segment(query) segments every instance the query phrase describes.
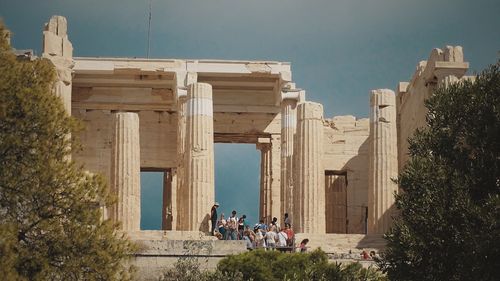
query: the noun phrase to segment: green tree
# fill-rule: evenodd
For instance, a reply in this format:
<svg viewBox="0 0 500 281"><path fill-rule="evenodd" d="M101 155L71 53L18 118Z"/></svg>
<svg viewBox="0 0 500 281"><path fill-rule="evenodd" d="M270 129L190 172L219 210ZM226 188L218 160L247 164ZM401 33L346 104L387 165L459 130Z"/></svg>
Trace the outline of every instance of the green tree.
<svg viewBox="0 0 500 281"><path fill-rule="evenodd" d="M446 88L440 88L425 102L428 109L427 122L428 126L416 132L409 141L411 158L400 175L398 180L403 192L396 196L396 205L399 211L399 216L393 228L387 233L388 247L379 264L391 280L500 280L500 233L499 229L500 213L500 61L476 77L475 82L465 81Z"/></svg>
<svg viewBox="0 0 500 281"><path fill-rule="evenodd" d="M54 66L47 60L19 61L11 51L4 36L0 36L0 273L3 280L119 280L129 279L130 269L123 263L129 256L134 247L117 232L117 225L109 221L101 221L101 212L100 205L112 203L112 199L104 182L100 176L88 174L69 159L75 144L69 136L79 128L78 123L66 113L60 100L50 92L55 76ZM6 28L0 23L0 35L4 34Z"/></svg>

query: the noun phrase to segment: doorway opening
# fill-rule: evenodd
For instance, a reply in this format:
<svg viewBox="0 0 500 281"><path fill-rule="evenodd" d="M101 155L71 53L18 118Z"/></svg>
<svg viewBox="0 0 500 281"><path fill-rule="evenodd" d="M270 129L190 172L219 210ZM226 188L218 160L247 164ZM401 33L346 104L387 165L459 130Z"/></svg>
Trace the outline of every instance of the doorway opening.
<svg viewBox="0 0 500 281"><path fill-rule="evenodd" d="M327 170L325 173L325 201L326 233L348 233L347 194L347 190L348 184L346 171L335 171Z"/></svg>
<svg viewBox="0 0 500 281"><path fill-rule="evenodd" d="M219 217L223 212L226 218L231 215L232 210L236 210L238 218L246 214L246 223L252 225L258 222L259 216L260 176L260 152L256 149L255 144L239 143L215 143L215 199L220 205L218 212Z"/></svg>
<svg viewBox="0 0 500 281"><path fill-rule="evenodd" d="M172 204L172 194L171 173L170 169L156 168L141 168L141 211L140 230L172 230L172 212L171 208Z"/></svg>

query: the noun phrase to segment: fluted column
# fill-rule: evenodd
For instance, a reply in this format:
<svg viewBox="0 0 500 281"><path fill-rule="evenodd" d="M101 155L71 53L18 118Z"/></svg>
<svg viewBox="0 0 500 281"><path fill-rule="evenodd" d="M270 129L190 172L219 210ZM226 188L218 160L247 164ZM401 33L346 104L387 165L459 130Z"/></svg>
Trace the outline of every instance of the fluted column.
<svg viewBox="0 0 500 281"><path fill-rule="evenodd" d="M56 81L54 82L53 91L61 100L67 113L71 115L72 70L74 63L72 56L73 48L71 43L68 39L67 30L67 21L65 17L59 16L53 16L45 26L43 33L43 46L42 57L50 60L55 66L57 77Z"/></svg>
<svg viewBox="0 0 500 281"><path fill-rule="evenodd" d="M268 224L272 218L272 199L271 180L272 182L271 173L271 145L268 143L261 143L256 146L261 152L260 180L260 218L264 219Z"/></svg>
<svg viewBox="0 0 500 281"><path fill-rule="evenodd" d="M278 133L277 135L271 135L270 142L271 140L271 154L270 166L271 182L270 180L271 188L271 217L277 217L279 220L283 215L281 211L281 149L281 137Z"/></svg>
<svg viewBox="0 0 500 281"><path fill-rule="evenodd" d="M188 226L187 222L189 201L189 193L186 184L185 172L186 166L185 148L186 128L186 106L187 96L184 91L183 95L179 95L178 99L177 110L177 168L176 170L177 174L176 178L177 204L176 230L187 230Z"/></svg>
<svg viewBox="0 0 500 281"><path fill-rule="evenodd" d="M214 179L214 149L213 116L212 89L211 85L204 83L194 83L188 86L188 94L186 106L186 110L185 165L185 177L189 200L188 211L189 216L186 220L188 223L188 230L209 231L210 210L215 200Z"/></svg>
<svg viewBox="0 0 500 281"><path fill-rule="evenodd" d="M325 203L324 170L322 162L323 146L323 108L321 104L312 102L304 102L297 105L297 129L295 141L294 160L295 179L294 182L294 224L296 232L309 233L326 233L325 214Z"/></svg>
<svg viewBox="0 0 500 281"><path fill-rule="evenodd" d="M370 119L369 166L368 209L368 233L385 233L390 227L392 223L392 215L394 202L395 200L394 195L397 191L398 185L392 181L398 176L396 117L395 95L392 90L384 89L380 89L371 91L370 100L370 106L371 110Z"/></svg>
<svg viewBox="0 0 500 281"><path fill-rule="evenodd" d="M139 129L139 117L137 113L127 112L118 112L113 115L112 162L111 160L111 184L113 192L117 195L117 202L112 206L111 216L114 220L122 222L122 229L125 231L135 231L140 230L140 156Z"/></svg>
<svg viewBox="0 0 500 281"><path fill-rule="evenodd" d="M288 213L293 222L293 163L294 136L296 131L297 120L296 111L296 107L297 101L294 99L283 99L281 106L281 160L281 209L283 213Z"/></svg>

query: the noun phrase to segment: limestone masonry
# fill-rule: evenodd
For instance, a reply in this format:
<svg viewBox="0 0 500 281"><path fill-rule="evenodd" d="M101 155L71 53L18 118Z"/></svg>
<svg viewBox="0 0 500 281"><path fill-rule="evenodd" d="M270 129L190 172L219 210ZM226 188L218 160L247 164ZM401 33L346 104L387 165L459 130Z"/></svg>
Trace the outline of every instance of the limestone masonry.
<svg viewBox="0 0 500 281"><path fill-rule="evenodd" d="M409 82L400 82L394 90L376 89L367 94L371 112L369 120L348 116L324 117L323 105L306 100L305 90L298 88L292 80L291 65L285 62L264 61L192 60L124 58L72 57L72 43L68 39L66 18L54 15L43 31L43 57L51 60L57 69L58 79L54 86L54 93L61 98L68 113L84 122L87 128L80 136L84 149L71 157L91 172L103 174L118 197L117 204L106 211L106 216L122 222L123 229L133 238L169 239L169 234L176 238L175 232L190 233L202 240L209 227L209 211L215 200L214 171L214 143L239 143L254 144L261 153L260 194L260 216L268 221L273 217L282 218L284 213L290 214L296 232L321 238L327 246L329 234L382 234L390 228L393 213L394 195L399 190L393 180L408 159L408 137L419 127L425 124L424 100L440 85L446 85L464 78L468 65L459 46L432 50L428 60L420 62ZM140 170L164 172L163 229L168 232L153 235L140 229Z"/></svg>

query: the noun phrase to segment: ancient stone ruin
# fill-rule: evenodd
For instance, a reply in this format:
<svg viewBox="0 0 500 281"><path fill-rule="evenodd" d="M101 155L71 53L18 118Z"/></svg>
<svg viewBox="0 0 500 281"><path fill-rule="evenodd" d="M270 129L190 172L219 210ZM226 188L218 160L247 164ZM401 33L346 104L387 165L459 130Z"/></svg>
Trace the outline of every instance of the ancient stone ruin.
<svg viewBox="0 0 500 281"><path fill-rule="evenodd" d="M358 119L353 116L324 117L322 104L306 100L305 92L293 83L290 63L270 61L187 60L167 59L72 57L72 43L68 39L66 18L54 15L46 25L43 35L43 57L50 59L56 67L58 76L54 91L62 99L68 113L85 122L86 130L80 135L85 150L72 157L90 171L105 175L120 200L106 215L122 222L124 231L140 231L140 170L164 170L168 175L164 185L163 230L209 231L209 212L214 200L214 143L253 143L261 153L260 216L264 218L281 217L286 211L291 215L297 232L322 234L331 233L384 233L391 224L391 210L398 187L392 180L407 160L408 145L406 139L417 128L424 124L426 111L422 102L440 84L446 84L463 78L469 64L463 61L462 48L448 46L443 50L434 48L428 60L420 62L410 82L400 82L396 90L378 89L370 92L370 119Z"/></svg>
<svg viewBox="0 0 500 281"><path fill-rule="evenodd" d="M72 158L91 172L104 174L118 197L118 203L106 212L106 216L122 222L123 229L136 239L202 239L209 228L209 211L215 199L214 172L214 143L238 143L255 144L261 155L260 190L260 216L268 220L273 217L282 218L285 211L291 215L295 231L304 237L315 237L310 243L327 249L333 240L354 244L369 238L371 234L381 234L388 230L392 220L394 197L399 188L393 181L408 158L408 138L415 129L424 125L426 111L423 101L440 85L463 79L468 66L463 57L462 47L447 46L443 49L433 49L428 60L420 62L410 82L400 82L395 90L376 89L366 94L370 107L370 119L358 119L353 116L324 117L322 104L306 100L306 92L293 82L290 63L271 61L188 60L168 59L72 57L72 44L68 39L66 18L54 15L44 30L43 56L51 60L57 68L58 78L54 91L63 101L67 112L85 123L86 129L80 136L84 149ZM162 232L140 231L140 170L156 170L165 172ZM329 234L343 234L343 239Z"/></svg>

